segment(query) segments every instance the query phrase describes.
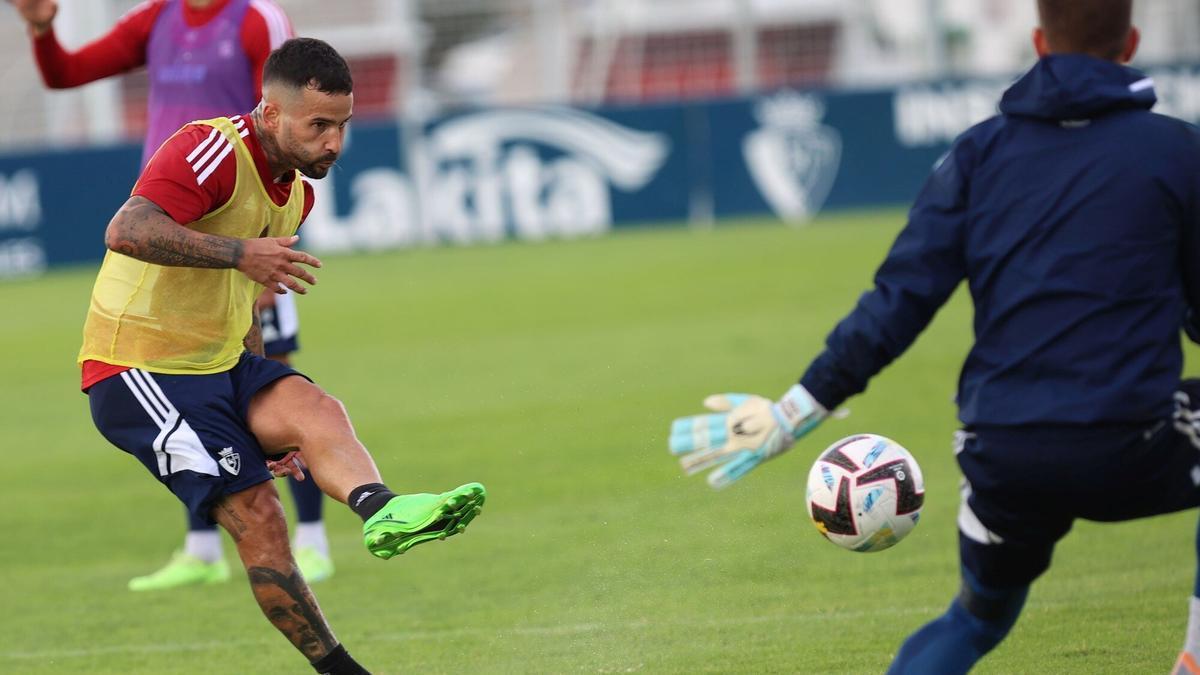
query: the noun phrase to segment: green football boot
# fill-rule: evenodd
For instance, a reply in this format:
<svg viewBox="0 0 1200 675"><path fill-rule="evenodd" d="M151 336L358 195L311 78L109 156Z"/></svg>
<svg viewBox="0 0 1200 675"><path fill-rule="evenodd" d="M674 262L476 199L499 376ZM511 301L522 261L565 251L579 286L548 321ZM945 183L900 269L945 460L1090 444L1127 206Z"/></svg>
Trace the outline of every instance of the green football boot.
<svg viewBox="0 0 1200 675"><path fill-rule="evenodd" d="M313 547L303 547L295 550L294 557L296 563L306 581L310 584L322 581L332 576L335 570L332 558Z"/></svg>
<svg viewBox="0 0 1200 675"><path fill-rule="evenodd" d="M148 575L131 579L128 584L129 591L138 591L162 590L191 585L223 583L230 579L230 568L223 558L210 563L178 550L164 567Z"/></svg>
<svg viewBox="0 0 1200 675"><path fill-rule="evenodd" d="M424 542L443 539L464 531L468 523L479 514L486 497L485 487L478 483L469 483L439 495L426 493L396 496L363 524L364 542L371 554L383 559L388 559Z"/></svg>

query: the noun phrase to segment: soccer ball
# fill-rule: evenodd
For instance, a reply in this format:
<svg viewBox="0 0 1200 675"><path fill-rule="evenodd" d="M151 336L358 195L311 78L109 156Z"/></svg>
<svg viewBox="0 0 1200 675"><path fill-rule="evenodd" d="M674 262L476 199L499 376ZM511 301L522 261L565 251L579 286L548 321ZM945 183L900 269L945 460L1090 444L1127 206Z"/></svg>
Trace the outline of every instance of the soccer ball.
<svg viewBox="0 0 1200 675"><path fill-rule="evenodd" d="M924 483L920 468L910 453L898 443L878 435L864 434L847 437L835 443L821 454L810 470L807 487L807 502L809 514L818 530L830 541L843 548L860 552L874 552L890 548L903 538L916 526L924 500Z"/></svg>

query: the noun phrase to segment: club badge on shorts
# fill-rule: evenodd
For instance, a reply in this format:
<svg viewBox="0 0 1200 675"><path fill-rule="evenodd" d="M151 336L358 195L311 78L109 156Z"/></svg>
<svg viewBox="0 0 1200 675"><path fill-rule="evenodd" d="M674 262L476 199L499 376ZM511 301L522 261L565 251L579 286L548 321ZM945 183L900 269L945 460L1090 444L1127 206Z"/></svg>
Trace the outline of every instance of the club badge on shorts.
<svg viewBox="0 0 1200 675"><path fill-rule="evenodd" d="M219 457L218 464L231 474L238 475L240 468L240 455L234 451L232 447L225 447L219 453Z"/></svg>

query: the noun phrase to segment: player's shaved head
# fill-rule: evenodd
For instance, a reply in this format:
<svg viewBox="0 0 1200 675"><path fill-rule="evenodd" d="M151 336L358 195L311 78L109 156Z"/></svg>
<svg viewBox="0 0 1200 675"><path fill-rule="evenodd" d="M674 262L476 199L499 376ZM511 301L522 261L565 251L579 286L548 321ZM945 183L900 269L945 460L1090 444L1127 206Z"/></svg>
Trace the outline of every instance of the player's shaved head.
<svg viewBox="0 0 1200 675"><path fill-rule="evenodd" d="M1108 60L1121 60L1127 46L1132 25L1132 0L1038 0L1040 24L1050 51L1054 53L1081 53Z"/></svg>
<svg viewBox="0 0 1200 675"><path fill-rule="evenodd" d="M329 94L351 94L353 90L353 80L348 65L339 53L323 41L311 38L293 38L285 42L277 49L271 53L265 63L263 73L263 88L274 93L294 92L306 88Z"/></svg>

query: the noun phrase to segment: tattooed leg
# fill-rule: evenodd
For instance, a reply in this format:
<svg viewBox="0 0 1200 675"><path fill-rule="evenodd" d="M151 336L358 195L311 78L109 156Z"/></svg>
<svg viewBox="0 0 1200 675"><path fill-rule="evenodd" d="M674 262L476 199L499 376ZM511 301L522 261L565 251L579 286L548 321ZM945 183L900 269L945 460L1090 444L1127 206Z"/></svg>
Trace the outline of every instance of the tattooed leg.
<svg viewBox="0 0 1200 675"><path fill-rule="evenodd" d="M232 536L247 572L253 594L266 617L311 663L317 661L336 648L338 644L315 599L292 559L285 517L273 482L265 482L222 499L214 509L215 518Z"/></svg>

